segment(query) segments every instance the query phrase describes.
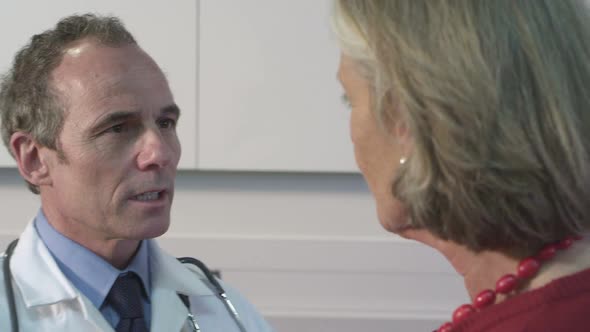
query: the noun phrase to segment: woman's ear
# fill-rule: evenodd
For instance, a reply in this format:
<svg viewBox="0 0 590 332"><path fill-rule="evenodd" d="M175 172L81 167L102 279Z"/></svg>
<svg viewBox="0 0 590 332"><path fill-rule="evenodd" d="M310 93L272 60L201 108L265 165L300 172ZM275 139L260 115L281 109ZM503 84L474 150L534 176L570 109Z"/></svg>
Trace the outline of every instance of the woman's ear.
<svg viewBox="0 0 590 332"><path fill-rule="evenodd" d="M400 117L394 126L394 136L398 141L403 142L407 142L409 139L409 131L408 126L404 119Z"/></svg>
<svg viewBox="0 0 590 332"><path fill-rule="evenodd" d="M413 149L413 143L412 136L407 123L405 119L400 116L397 120L393 127L392 134L395 138L395 142L399 145L400 152L403 158L407 158L411 153Z"/></svg>
<svg viewBox="0 0 590 332"><path fill-rule="evenodd" d="M41 151L42 147L32 138L30 134L20 132L16 132L12 134L10 141L10 148L16 161L21 176L28 182L39 187L39 186L51 184L51 179L49 169L45 159L41 155Z"/></svg>
<svg viewBox="0 0 590 332"><path fill-rule="evenodd" d="M391 110L388 117L385 120L386 127L389 128L389 134L392 135L396 142L402 145L402 150L406 156L411 150L411 133L407 118L403 109L403 105L399 99L395 97L394 93L390 91L386 93L384 99L385 107Z"/></svg>

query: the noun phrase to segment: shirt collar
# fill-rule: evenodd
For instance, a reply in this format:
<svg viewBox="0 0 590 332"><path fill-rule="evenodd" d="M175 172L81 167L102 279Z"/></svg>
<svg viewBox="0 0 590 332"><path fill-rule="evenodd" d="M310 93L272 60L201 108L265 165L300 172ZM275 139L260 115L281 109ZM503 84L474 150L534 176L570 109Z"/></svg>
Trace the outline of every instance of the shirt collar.
<svg viewBox="0 0 590 332"><path fill-rule="evenodd" d="M60 233L49 223L42 210L40 209L35 219L34 224L38 234L54 258L61 270L71 283L89 299L97 308L101 307L112 286L119 275L128 272L135 272L141 279L147 300L149 301L151 285L150 281L149 248L146 241L141 241L139 249L127 268L119 270L91 251Z"/></svg>

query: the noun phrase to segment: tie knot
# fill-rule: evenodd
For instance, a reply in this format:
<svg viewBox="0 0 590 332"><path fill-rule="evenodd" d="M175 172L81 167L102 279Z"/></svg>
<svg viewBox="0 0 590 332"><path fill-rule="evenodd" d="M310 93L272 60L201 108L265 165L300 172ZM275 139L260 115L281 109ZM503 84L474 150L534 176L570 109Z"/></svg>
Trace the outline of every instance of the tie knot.
<svg viewBox="0 0 590 332"><path fill-rule="evenodd" d="M108 302L120 316L123 319L143 318L142 293L142 286L141 281L135 273L129 272L130 273L123 274L119 276L113 285L107 297Z"/></svg>

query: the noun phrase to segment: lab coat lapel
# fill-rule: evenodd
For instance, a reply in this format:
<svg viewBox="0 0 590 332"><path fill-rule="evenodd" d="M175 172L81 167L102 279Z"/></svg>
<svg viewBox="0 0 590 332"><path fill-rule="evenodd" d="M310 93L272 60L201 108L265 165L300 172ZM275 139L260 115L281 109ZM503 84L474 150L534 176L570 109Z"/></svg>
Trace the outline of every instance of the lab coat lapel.
<svg viewBox="0 0 590 332"><path fill-rule="evenodd" d="M151 331L157 332L172 331L180 331L186 322L188 311L175 292L164 288L154 288L152 291L152 310Z"/></svg>
<svg viewBox="0 0 590 332"><path fill-rule="evenodd" d="M78 296L78 292L63 274L47 248L38 236L32 222L30 222L21 236L18 244L14 251L12 258L10 262L10 267L15 280L16 285L22 294L26 307L49 304L67 300L73 300Z"/></svg>
<svg viewBox="0 0 590 332"><path fill-rule="evenodd" d="M190 270L175 258L163 252L154 240L150 240L150 265L152 281L151 309L152 313L151 331L157 332L164 331L179 331L187 325L188 310L179 297L178 293L191 296L215 296L212 292L196 273Z"/></svg>
<svg viewBox="0 0 590 332"><path fill-rule="evenodd" d="M85 318L87 322L95 328L97 332L114 332L114 330L108 321L104 317L102 314L85 296L81 295L80 298L80 302L82 302L82 306ZM74 330L68 329L63 329L66 331L72 331ZM89 331L94 331L93 329Z"/></svg>
<svg viewBox="0 0 590 332"><path fill-rule="evenodd" d="M29 316L28 323L39 319L38 315L44 316L48 315L54 318L42 319L36 327L42 330L69 331L113 331L112 328L90 301L77 290L63 274L47 248L38 235L31 221L22 234L13 254L10 265L15 287L22 298L24 308L19 310L23 316ZM54 319L58 314L61 319Z"/></svg>

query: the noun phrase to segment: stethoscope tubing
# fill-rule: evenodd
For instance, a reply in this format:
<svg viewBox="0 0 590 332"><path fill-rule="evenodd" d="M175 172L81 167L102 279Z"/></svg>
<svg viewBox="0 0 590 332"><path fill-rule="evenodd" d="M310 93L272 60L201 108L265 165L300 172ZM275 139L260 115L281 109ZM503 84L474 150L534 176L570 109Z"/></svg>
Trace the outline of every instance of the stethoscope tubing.
<svg viewBox="0 0 590 332"><path fill-rule="evenodd" d="M18 239L14 239L9 245L4 253L3 268L6 296L9 308L11 324L11 332L19 332L18 320L15 301L14 291L12 285L10 266L10 261L13 252L18 242Z"/></svg>

